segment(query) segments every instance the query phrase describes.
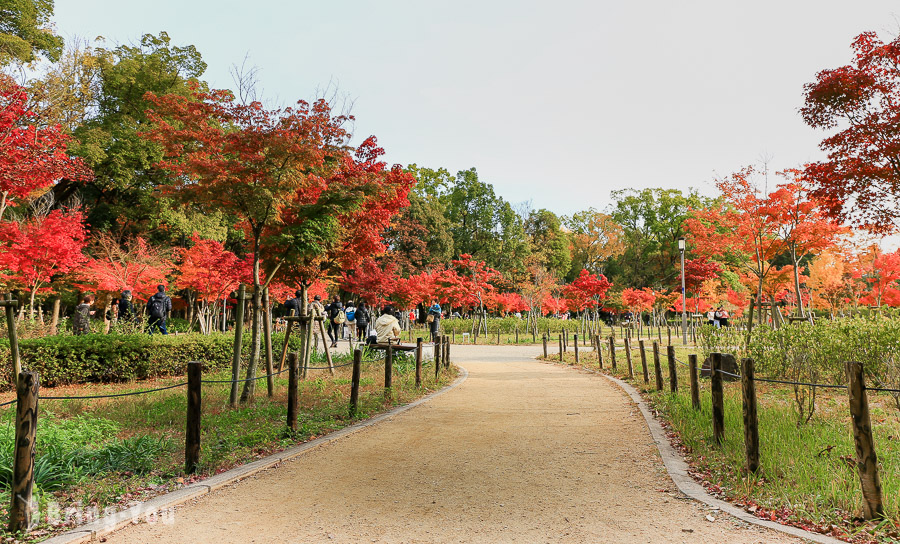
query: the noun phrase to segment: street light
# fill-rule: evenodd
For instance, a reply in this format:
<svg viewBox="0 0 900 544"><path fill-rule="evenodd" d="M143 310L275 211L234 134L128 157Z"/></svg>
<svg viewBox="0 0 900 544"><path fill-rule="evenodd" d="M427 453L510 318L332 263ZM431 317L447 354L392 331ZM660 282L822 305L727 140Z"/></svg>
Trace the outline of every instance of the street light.
<svg viewBox="0 0 900 544"><path fill-rule="evenodd" d="M686 304L685 275L685 268L684 261L686 245L685 237L680 237L678 240L678 246L681 258L681 272L682 306L682 320L683 344L687 346L687 327Z"/></svg>

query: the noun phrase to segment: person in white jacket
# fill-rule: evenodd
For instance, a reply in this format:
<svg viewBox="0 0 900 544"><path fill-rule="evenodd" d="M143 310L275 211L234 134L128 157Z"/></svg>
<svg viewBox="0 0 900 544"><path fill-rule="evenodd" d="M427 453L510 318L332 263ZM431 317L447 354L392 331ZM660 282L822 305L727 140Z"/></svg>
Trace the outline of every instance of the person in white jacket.
<svg viewBox="0 0 900 544"><path fill-rule="evenodd" d="M394 315L394 310L392 306L388 305L383 308L381 316L376 321L374 325L378 344L385 344L389 342L395 343L399 342L401 332L401 328L397 319Z"/></svg>

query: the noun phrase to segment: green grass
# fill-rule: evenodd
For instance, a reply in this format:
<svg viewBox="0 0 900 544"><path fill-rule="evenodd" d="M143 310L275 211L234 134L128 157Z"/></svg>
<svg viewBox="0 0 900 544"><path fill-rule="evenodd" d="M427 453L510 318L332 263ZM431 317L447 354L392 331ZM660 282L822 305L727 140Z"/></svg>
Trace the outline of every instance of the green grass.
<svg viewBox="0 0 900 544"><path fill-rule="evenodd" d="M809 423L800 424L791 386L757 383L761 471L750 476L745 468L745 459L740 382L725 382L725 439L720 447L713 442L709 379L700 378L702 410L695 410L691 405L688 367L676 364L679 386L678 394L669 393L668 365L664 348L660 355L665 390L656 392L651 347L646 346L650 384L644 384L639 352L634 341L633 360L635 379L630 381L659 412L662 418L676 434L688 461L711 491L744 506L754 505L763 514L798 525L828 529L832 524L861 541L891 542L900 527L900 414L889 394L869 392L870 408L886 513L888 523L866 522L859 519L862 501L859 479L854 466L855 450L849 419L848 399L845 391L817 389L816 412ZM627 379L627 366L624 351L617 351L617 370L611 370L608 345L604 345L605 372ZM597 369L596 353L589 348L581 352L581 365ZM675 357L686 364L688 353L697 353L696 349L678 345ZM564 364L575 364L571 348L564 356ZM557 348L548 354L548 361L559 362Z"/></svg>
<svg viewBox="0 0 900 544"><path fill-rule="evenodd" d="M36 493L43 512L51 502L61 510L78 505L95 507L102 511L108 507L123 508L135 500L142 500L177 488L196 479L183 477L186 394L184 387L144 395L109 399L40 401L36 441ZM414 387L414 359L396 356L391 394L385 396L383 360L363 362L357 417L349 417L350 367L337 368L333 376L326 370L313 370L299 385L300 412L297 432L289 432L286 425L287 373L275 378L274 396L267 396L266 380L258 380L255 398L234 408L229 405L230 384L203 384L202 396L201 464L199 478L212 475L341 428L443 387L456 376L455 368L443 371L436 381L431 361L423 367L421 388ZM11 476L14 406L0 410L0 520L6 525ZM184 377L173 377L138 383L97 384L41 390L47 396L97 395L151 389L181 382ZM19 536L36 542L68 528L73 524L56 524L41 520L37 537ZM230 378L230 372L205 372L203 379L218 380ZM349 355L335 355L335 365L349 361ZM310 366L325 366L321 355L314 357Z"/></svg>

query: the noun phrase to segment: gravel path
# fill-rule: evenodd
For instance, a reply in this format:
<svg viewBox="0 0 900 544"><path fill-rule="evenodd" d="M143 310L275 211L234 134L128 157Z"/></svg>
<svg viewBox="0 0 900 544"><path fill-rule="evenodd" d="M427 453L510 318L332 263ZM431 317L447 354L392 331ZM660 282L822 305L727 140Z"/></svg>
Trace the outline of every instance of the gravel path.
<svg viewBox="0 0 900 544"><path fill-rule="evenodd" d="M468 380L452 391L404 413L314 450L288 463L177 508L174 523L132 525L106 539L111 543L183 542L223 544L227 543L394 542L399 543L480 542L717 542L800 542L779 533L751 527L714 512L715 522L707 521L708 508L681 497L666 474L642 416L626 396L606 380L571 369L533 361L537 348L453 346L453 359L470 372Z"/></svg>

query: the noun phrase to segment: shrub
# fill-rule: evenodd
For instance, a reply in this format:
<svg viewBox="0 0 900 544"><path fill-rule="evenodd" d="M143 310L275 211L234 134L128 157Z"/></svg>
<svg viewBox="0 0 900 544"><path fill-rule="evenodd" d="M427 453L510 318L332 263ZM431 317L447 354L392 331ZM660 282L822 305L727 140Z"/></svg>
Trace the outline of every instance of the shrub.
<svg viewBox="0 0 900 544"><path fill-rule="evenodd" d="M39 373L42 386L52 386L90 382L111 382L179 375L183 375L188 361L202 361L210 371L231 367L234 337L232 333L217 333L212 335L192 334L173 336L138 334L95 334L76 336L54 336L21 340L19 344L23 367ZM0 355L4 377L12 374L8 340L4 339L0 341ZM277 357L283 344L283 333L273 334L273 346ZM242 344L245 358L250 351L249 333ZM291 350L299 349L299 340L296 335L291 338ZM5 389L10 389L10 378L0 379Z"/></svg>

